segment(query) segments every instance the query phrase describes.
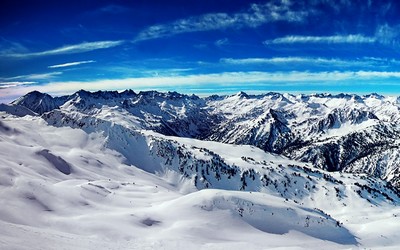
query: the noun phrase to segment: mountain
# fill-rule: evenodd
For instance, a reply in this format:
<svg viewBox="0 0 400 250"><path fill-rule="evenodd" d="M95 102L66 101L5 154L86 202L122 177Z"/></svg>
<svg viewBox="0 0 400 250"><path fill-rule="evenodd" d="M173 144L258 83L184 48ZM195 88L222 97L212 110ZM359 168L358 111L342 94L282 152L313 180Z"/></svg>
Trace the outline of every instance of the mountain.
<svg viewBox="0 0 400 250"><path fill-rule="evenodd" d="M29 93L11 104L27 107L52 124L69 123L86 124L85 120L97 118L113 122L134 129L152 130L167 135L200 139L239 145L253 145L265 151L280 154L291 159L309 163L316 167L330 171L341 171L366 174L384 179L400 188L400 183L396 175L398 167L396 153L399 142L400 100L394 97L386 97L375 94L363 96L344 94L333 95L329 94L297 95L270 93L262 95L249 95L243 92L229 96L214 96L203 98L192 95L185 95L174 92L163 93L152 91L136 93L130 90L119 93L115 91L107 91L89 92L82 90L72 95L54 98L48 95L35 92Z"/></svg>
<svg viewBox="0 0 400 250"><path fill-rule="evenodd" d="M0 180L2 207L0 211L0 247L6 249L52 249L58 246L68 249L98 249L137 248L196 249L205 246L209 249L220 249L224 247L260 249L286 247L317 249L382 248L395 249L400 246L400 236L397 229L400 202L398 156L398 100L393 97L319 94L315 95L295 95L272 93L261 95L249 95L242 92L232 96L213 96L205 98L171 92L98 91L93 93L81 90L71 95L56 98L36 92L20 98L0 111ZM15 114L14 109L22 109L30 112ZM24 242L18 240L24 235Z"/></svg>
<svg viewBox="0 0 400 250"><path fill-rule="evenodd" d="M36 113L41 114L50 111L59 107L66 99L65 97L58 98L54 98L49 95L45 93L41 93L37 91L33 91L18 99L12 102L11 104L20 106L25 107Z"/></svg>

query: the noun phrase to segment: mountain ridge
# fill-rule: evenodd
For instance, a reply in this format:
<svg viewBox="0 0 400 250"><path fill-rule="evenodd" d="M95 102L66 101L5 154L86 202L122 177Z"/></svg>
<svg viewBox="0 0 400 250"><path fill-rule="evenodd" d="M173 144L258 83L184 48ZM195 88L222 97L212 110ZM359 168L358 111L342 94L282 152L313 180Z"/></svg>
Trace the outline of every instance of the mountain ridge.
<svg viewBox="0 0 400 250"><path fill-rule="evenodd" d="M135 129L150 129L165 135L194 138L233 144L247 144L256 146L267 152L277 153L293 159L310 163L319 168L334 171L365 173L390 181L399 188L400 183L394 173L398 171L397 159L383 161L378 153L397 149L397 139L400 134L399 120L400 116L400 105L397 98L387 97L373 93L369 95L360 96L353 94L326 94L294 95L271 92L259 95L249 95L243 92L232 95L201 97L170 92L144 91L137 93L130 89L122 92L112 91L104 91L90 92L81 90L69 96L55 97L37 92L31 92L11 103L14 106L23 106L42 116L47 120L54 120L50 117L57 110L79 123L80 116L85 115L106 119L123 120ZM369 162L368 166L361 162Z"/></svg>
<svg viewBox="0 0 400 250"><path fill-rule="evenodd" d="M268 94L261 96L240 94L214 98L203 98L176 93L140 92L93 92L81 91L63 99L64 103L53 105L52 99L37 93L28 96L32 101L22 99L22 104L35 107L39 112L50 106L54 108L40 114L16 103L0 107L0 184L3 203L0 221L2 235L13 235L1 239L5 249L15 245L16 235L29 235L22 248L27 250L33 245L46 250L63 243L66 249L91 249L116 248L116 244L125 248L147 248L155 243L167 249L177 249L170 242L177 242L195 248L213 241L216 249L228 246L239 250L244 245L237 245L238 240L255 249L263 249L273 241L276 246L294 246L306 249L312 248L345 249L356 247L374 248L384 246L395 248L400 244L397 228L400 202L398 156L398 133L396 124L381 119L386 112L376 114L362 106L351 108L352 104L364 105L371 102L370 96L354 103L354 97L294 96L286 94ZM99 243L92 243L93 234Z"/></svg>

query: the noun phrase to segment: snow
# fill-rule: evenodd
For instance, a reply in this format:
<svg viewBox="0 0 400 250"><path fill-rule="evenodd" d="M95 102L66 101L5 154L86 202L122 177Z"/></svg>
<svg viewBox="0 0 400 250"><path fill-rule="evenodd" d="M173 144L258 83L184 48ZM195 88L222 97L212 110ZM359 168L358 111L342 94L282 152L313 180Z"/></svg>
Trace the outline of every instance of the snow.
<svg viewBox="0 0 400 250"><path fill-rule="evenodd" d="M0 111L3 111L9 113L7 114L12 114L20 117L28 115L35 116L36 114L36 113L25 107L17 105L12 105L1 103L0 104Z"/></svg>
<svg viewBox="0 0 400 250"><path fill-rule="evenodd" d="M242 156L250 156L254 161L258 161L273 162L276 164L292 164L305 165L305 164L294 161L291 160L282 156L266 152L254 146L248 145L235 145L222 143L213 141L199 140L187 138L162 135L158 133L152 131L146 130L142 130L141 133L148 135L157 136L157 137L175 141L183 145L188 145L193 147L202 148L206 148L216 153L224 158L228 163L232 164L236 164L241 166L248 165L248 168L254 167L254 164L243 164Z"/></svg>
<svg viewBox="0 0 400 250"><path fill-rule="evenodd" d="M309 209L269 194L254 192L244 192L221 190L204 190L183 194L180 186L172 185L166 180L131 166L124 165L119 153L109 151L101 146L104 139L98 134L85 134L82 130L66 128L54 128L48 126L40 119L7 118L2 121L3 125L18 131L10 134L1 134L1 165L3 176L1 193L2 205L0 214L1 236L0 247L10 249L51 249L60 245L65 249L132 249L155 248L178 249L196 248L219 249L226 248L239 249L245 246L254 249L293 247L298 249L305 248L345 249L358 244L355 236L345 228L336 226L335 221L315 210ZM284 161L281 157L267 154L251 146L241 146L223 145L213 142L192 141L188 139L181 139L181 143L206 147L226 154L231 161L239 161L234 156L239 152L252 155L257 160L266 159ZM72 172L67 175L56 167L59 163L63 169L68 164ZM371 223L380 225L382 215ZM25 156L15 161L17 151ZM370 232L364 228L361 232L370 237ZM318 222L322 217L324 221L320 226ZM389 241L382 238L382 244ZM385 237L394 236L388 233ZM392 223L390 229L397 224Z"/></svg>
<svg viewBox="0 0 400 250"><path fill-rule="evenodd" d="M313 167L309 164L264 151L252 145L230 145L219 142L163 135L148 129L146 121L117 106L79 97L81 100L100 105L100 109L77 111L72 103L67 103L49 119L28 115L21 117L12 115L9 108L0 114L0 249L237 249L400 249L400 233L398 229L400 215L399 198L382 180L352 173L329 173ZM231 117L242 115L264 104L270 108L283 108L291 104L294 111L308 114L302 118L319 117L339 107L365 105L353 97L338 100L311 96L309 103L302 103L298 96L270 94L256 98L242 93L221 99L218 108ZM203 169L196 171L191 169L213 159L221 160L225 167L238 170L237 175L214 177L213 169L204 176L208 181L195 186L194 180ZM377 121L370 119L357 124L346 123L329 130L321 138L327 139L359 131L367 131L376 125ZM188 118L191 106L176 100L174 105L160 97L158 101L165 112L172 112L166 118L177 116ZM157 108L144 110L147 115L166 115ZM370 100L373 96L363 102L370 106L379 105ZM241 178L248 183L240 192ZM311 109L318 109L321 113L307 113ZM243 109L233 109L239 103ZM393 103L398 99L384 99ZM205 188L204 183L210 183L210 188Z"/></svg>
<svg viewBox="0 0 400 250"><path fill-rule="evenodd" d="M345 135L348 134L359 131L362 131L371 127L379 123L375 120L368 120L359 124L352 124L348 122L346 123L341 124L339 127L330 129L325 134L320 137L322 139L326 139L332 137L340 137Z"/></svg>

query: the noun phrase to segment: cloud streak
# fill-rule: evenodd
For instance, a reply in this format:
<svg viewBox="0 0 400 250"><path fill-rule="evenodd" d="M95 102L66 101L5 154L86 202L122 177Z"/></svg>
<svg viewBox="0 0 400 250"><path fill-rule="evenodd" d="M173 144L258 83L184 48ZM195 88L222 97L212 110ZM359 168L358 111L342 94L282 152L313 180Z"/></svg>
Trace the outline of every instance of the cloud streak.
<svg viewBox="0 0 400 250"><path fill-rule="evenodd" d="M37 84L37 82L31 81L12 81L8 82L0 82L0 89L10 88L19 86L23 85L26 85Z"/></svg>
<svg viewBox="0 0 400 250"><path fill-rule="evenodd" d="M307 17L309 12L298 10L292 10L292 5L290 1L286 0L279 1L275 1L264 4L252 4L247 11L230 14L226 13L209 13L204 15L191 17L174 21L170 23L151 26L140 32L134 40L135 42L173 36L179 34L193 32L217 30L221 30L229 28L241 28L246 27L255 28L267 23L280 21L295 22L302 22Z"/></svg>
<svg viewBox="0 0 400 250"><path fill-rule="evenodd" d="M373 36L366 36L362 34L337 35L329 36L311 36L291 35L283 37L279 37L274 39L264 41L265 46L266 45L295 44L375 44L379 43L380 44L387 45L398 46L400 42L400 33L399 31L400 25L391 26L384 24L377 27Z"/></svg>
<svg viewBox="0 0 400 250"><path fill-rule="evenodd" d="M86 42L82 43L73 45L68 45L54 49L43 51L38 52L16 53L2 53L1 55L6 57L19 58L26 58L33 57L48 56L66 54L70 54L87 52L95 50L102 49L110 48L118 46L125 42L121 40L119 41L106 41Z"/></svg>
<svg viewBox="0 0 400 250"><path fill-rule="evenodd" d="M338 59L315 58L311 57L274 57L272 58L245 58L241 59L225 58L220 59L220 62L228 64L239 65L265 64L276 64L297 63L323 63L346 64L350 62Z"/></svg>
<svg viewBox="0 0 400 250"><path fill-rule="evenodd" d="M49 73L35 74L23 75L6 78L8 80L17 80L21 79L28 80L46 80L54 78L54 77L62 74L62 72L53 72Z"/></svg>
<svg viewBox="0 0 400 250"><path fill-rule="evenodd" d="M243 58L239 59L229 58L221 58L219 62L223 64L234 65L260 65L267 64L280 66L295 65L306 65L316 67L369 67L387 67L396 65L400 65L400 62L394 59L378 58L369 57L359 58L355 60L347 60L336 58L310 57L273 57L271 58Z"/></svg>
<svg viewBox="0 0 400 250"><path fill-rule="evenodd" d="M137 89L155 89L162 90L174 88L203 88L209 86L223 90L228 87L236 86L241 87L261 86L266 87L270 86L275 87L279 84L279 86L295 86L306 83L309 86L330 86L334 84L354 85L355 81L360 84L375 84L382 81L389 85L398 86L400 75L400 71L333 71L313 72L299 71L283 72L267 72L254 71L250 72L226 72L214 74L198 74L179 76L162 76L116 79L99 80L88 82L76 81L54 82L42 85L20 85L3 89L0 93L0 98L5 99L10 96L22 95L30 91L36 90L57 95L72 93L80 89L84 89L92 91L101 90L120 90L132 88Z"/></svg>
<svg viewBox="0 0 400 250"><path fill-rule="evenodd" d="M350 35L346 35L324 36L289 36L277 38L271 40L267 40L263 43L266 45L275 44L300 44L315 43L322 44L320 43L333 44L340 44L344 43L351 44L372 44L378 41L375 37L370 37L364 36L360 34L352 34Z"/></svg>
<svg viewBox="0 0 400 250"><path fill-rule="evenodd" d="M229 44L229 39L225 38L217 40L214 42L214 45L218 47L222 47Z"/></svg>
<svg viewBox="0 0 400 250"><path fill-rule="evenodd" d="M61 64L53 65L47 67L49 68L61 68L75 66L83 64L93 63L96 61L92 60L88 60L86 61L82 61L72 62Z"/></svg>

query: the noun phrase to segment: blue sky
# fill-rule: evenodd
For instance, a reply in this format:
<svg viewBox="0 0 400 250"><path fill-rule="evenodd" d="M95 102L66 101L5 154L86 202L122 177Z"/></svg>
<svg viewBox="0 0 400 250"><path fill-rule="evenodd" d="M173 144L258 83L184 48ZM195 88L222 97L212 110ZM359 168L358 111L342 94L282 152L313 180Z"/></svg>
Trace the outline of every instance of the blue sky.
<svg viewBox="0 0 400 250"><path fill-rule="evenodd" d="M80 89L93 90L122 90L130 88L136 91L152 89L197 94L231 93L240 91L255 92L277 91L294 93L325 92L369 93L374 92L390 95L400 95L400 16L400 7L397 1L361 0L357 1L343 0L300 0L252 1L236 0L122 1L83 0L77 1L35 1L3 0L0 4L0 102L6 102L30 91L37 90L57 95L72 93Z"/></svg>

